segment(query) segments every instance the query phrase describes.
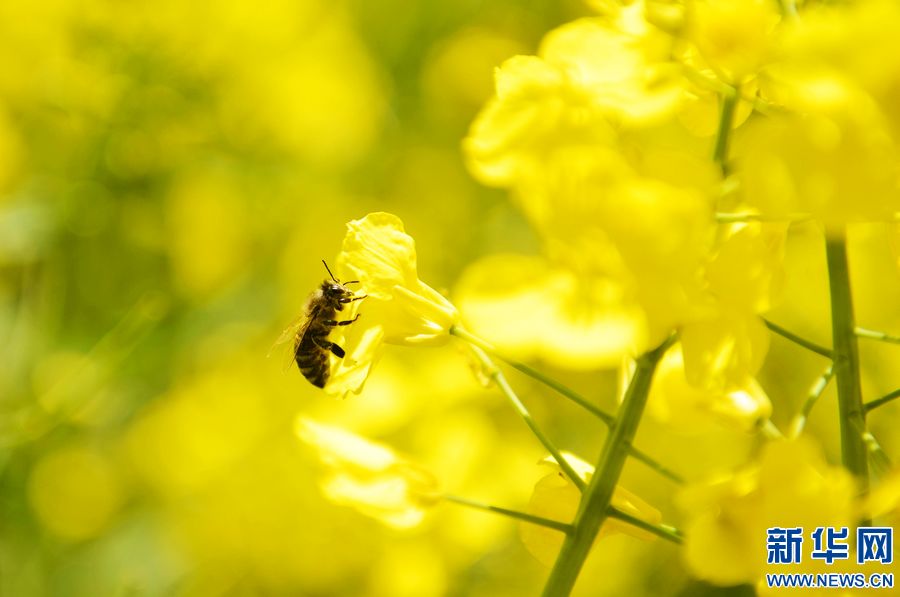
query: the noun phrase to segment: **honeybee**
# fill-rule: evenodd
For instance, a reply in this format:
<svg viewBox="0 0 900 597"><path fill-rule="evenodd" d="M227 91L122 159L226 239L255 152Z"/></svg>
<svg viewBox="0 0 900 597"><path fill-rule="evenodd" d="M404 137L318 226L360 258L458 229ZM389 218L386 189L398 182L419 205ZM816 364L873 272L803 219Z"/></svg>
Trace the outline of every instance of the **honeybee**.
<svg viewBox="0 0 900 597"><path fill-rule="evenodd" d="M349 320L337 320L337 314L349 303L366 298L367 295L355 295L346 285L360 283L356 280L342 283L334 276L323 259L322 263L332 280L326 279L307 301L304 314L296 323L285 330L276 345L292 339L293 351L293 359L301 372L308 381L319 388L324 387L329 375L329 352L342 359L345 355L344 349L328 339L332 327L350 325L359 318L359 314Z"/></svg>

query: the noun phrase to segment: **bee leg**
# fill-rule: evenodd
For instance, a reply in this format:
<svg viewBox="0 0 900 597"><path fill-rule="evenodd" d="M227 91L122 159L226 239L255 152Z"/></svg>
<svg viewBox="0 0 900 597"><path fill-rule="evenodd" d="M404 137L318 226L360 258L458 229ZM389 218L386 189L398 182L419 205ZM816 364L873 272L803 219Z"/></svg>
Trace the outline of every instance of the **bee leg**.
<svg viewBox="0 0 900 597"><path fill-rule="evenodd" d="M345 352L340 346L330 341L323 339L314 339L315 343L320 347L331 352L339 358L344 358Z"/></svg>
<svg viewBox="0 0 900 597"><path fill-rule="evenodd" d="M353 319L349 320L338 321L334 320L325 320L324 323L327 326L344 326L349 325L356 321L359 318L360 314L357 314Z"/></svg>
<svg viewBox="0 0 900 597"><path fill-rule="evenodd" d="M351 298L343 298L339 299L339 302L343 304L349 303L358 300L360 300L367 297L367 295L362 295L358 296L355 296Z"/></svg>

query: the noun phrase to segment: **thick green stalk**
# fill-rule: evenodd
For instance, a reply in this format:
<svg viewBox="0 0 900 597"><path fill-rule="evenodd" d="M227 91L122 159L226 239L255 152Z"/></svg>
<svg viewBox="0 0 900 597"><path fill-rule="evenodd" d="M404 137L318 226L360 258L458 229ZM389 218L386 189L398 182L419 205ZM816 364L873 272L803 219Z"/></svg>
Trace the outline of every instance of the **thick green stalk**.
<svg viewBox="0 0 900 597"><path fill-rule="evenodd" d="M591 548L602 524L608 515L612 496L624 466L628 453L646 404L653 375L660 359L674 340L673 336L661 345L638 358L636 369L627 390L615 424L607 437L601 456L591 481L582 497L572 532L566 536L543 592L544 597L564 597L569 595Z"/></svg>
<svg viewBox="0 0 900 597"><path fill-rule="evenodd" d="M859 359L846 247L846 237L843 230L840 235L828 238L826 246L831 303L833 346L833 359L838 398L841 434L842 463L857 478L862 492L867 492L869 478L867 448L862 435L866 431L865 412L861 395Z"/></svg>

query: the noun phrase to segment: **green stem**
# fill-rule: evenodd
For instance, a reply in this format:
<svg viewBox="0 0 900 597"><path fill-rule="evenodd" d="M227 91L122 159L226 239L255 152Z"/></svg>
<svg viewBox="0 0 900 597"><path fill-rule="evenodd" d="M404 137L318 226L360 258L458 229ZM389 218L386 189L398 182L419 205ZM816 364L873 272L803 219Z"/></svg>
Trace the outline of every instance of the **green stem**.
<svg viewBox="0 0 900 597"><path fill-rule="evenodd" d="M759 425L759 431L767 438L773 440L785 438L783 434L778 428L770 419L766 419Z"/></svg>
<svg viewBox="0 0 900 597"><path fill-rule="evenodd" d="M869 478L867 448L861 434L866 432L865 415L861 394L859 359L847 255L845 231L841 231L839 235L829 238L826 245L831 303L832 329L834 352L834 370L837 387L841 433L842 464L859 480L861 493L868 492Z"/></svg>
<svg viewBox="0 0 900 597"><path fill-rule="evenodd" d="M805 339L774 323L764 318L763 321L768 328L775 333L808 350L827 358L832 358L833 351L815 343Z"/></svg>
<svg viewBox="0 0 900 597"><path fill-rule="evenodd" d="M547 376L526 364L501 354L488 342L459 326L455 326L450 329L450 333L479 348L485 352L497 358L523 373L542 383L591 413L608 425L612 425L615 419L613 415L601 409L576 392L565 386L554 379Z"/></svg>
<svg viewBox="0 0 900 597"><path fill-rule="evenodd" d="M447 494L440 496L443 500L470 508L496 514L552 529L567 534L572 532L573 526L569 524L519 511L496 506L452 494ZM678 529L669 525L650 523L627 513L611 505L608 510L608 516L649 532L664 539L679 544L683 542L683 535Z"/></svg>
<svg viewBox="0 0 900 597"><path fill-rule="evenodd" d="M863 407L865 412L867 413L876 408L893 401L900 397L900 389L897 389L880 398L865 404Z"/></svg>
<svg viewBox="0 0 900 597"><path fill-rule="evenodd" d="M834 374L834 367L832 362L825 370L812 386L799 414L794 419L791 426L791 437L796 438L801 434L805 426L809 416L813 408L831 380Z"/></svg>
<svg viewBox="0 0 900 597"><path fill-rule="evenodd" d="M614 416L601 409L573 390L526 364L506 356L499 352L489 343L465 329L458 326L451 327L450 333L479 348L489 355L501 360L515 369L547 386L600 419L606 425L611 428L615 420ZM658 473L676 483L681 484L685 481L681 476L636 447L630 446L629 451L633 457Z"/></svg>
<svg viewBox="0 0 900 597"><path fill-rule="evenodd" d="M501 371L486 352L476 346L472 346L472 350L488 374L524 421L535 436L556 461L561 469L579 490L583 491L586 485L555 446L539 427L529 412L510 385Z"/></svg>
<svg viewBox="0 0 900 597"><path fill-rule="evenodd" d="M739 98L739 93L737 89L729 87L721 93L722 103L720 117L715 143L713 157L714 161L718 164L724 174L728 174L727 158L728 152L728 145L736 108Z"/></svg>
<svg viewBox="0 0 900 597"><path fill-rule="evenodd" d="M654 372L659 361L674 340L674 335L658 347L637 358L636 369L624 397L616 422L606 440L603 451L590 484L582 497L572 533L567 535L543 592L544 597L564 597L569 595L599 530L608 513L613 493L624 466L630 445L636 432L646 404Z"/></svg>
<svg viewBox="0 0 900 597"><path fill-rule="evenodd" d="M761 222L782 222L793 223L811 220L811 216L803 214L791 214L779 217L753 213L733 213L717 212L715 215L715 220L720 223Z"/></svg>
<svg viewBox="0 0 900 597"><path fill-rule="evenodd" d="M868 431L864 431L861 435L862 439L868 451L873 472L882 476L892 470L893 466L892 462L890 458L883 449L880 444L872 433Z"/></svg>
<svg viewBox="0 0 900 597"><path fill-rule="evenodd" d="M685 480L681 476L652 458L644 452L630 445L627 448L630 455L640 462L661 475L678 484L683 484Z"/></svg>
<svg viewBox="0 0 900 597"><path fill-rule="evenodd" d="M568 534L572 529L572 525L554 520L518 511L495 506L458 496L449 494L441 496L444 500L471 508L502 515L511 518L542 526Z"/></svg>
<svg viewBox="0 0 900 597"><path fill-rule="evenodd" d="M781 11L784 16L788 18L797 18L798 15L796 5L794 0L779 0Z"/></svg>
<svg viewBox="0 0 900 597"><path fill-rule="evenodd" d="M855 327L855 332L858 337L880 341L889 343L900 344L900 336L893 335L877 331L859 327Z"/></svg>
<svg viewBox="0 0 900 597"><path fill-rule="evenodd" d="M742 89L736 90L730 85L722 81L717 77L708 75L700 71L697 68L682 64L682 71L687 79L694 83L702 89L725 95L729 93L736 93L740 99L752 105L753 109L763 115L769 115L775 113L784 113L787 111L783 106L773 103L767 101L757 95L746 92Z"/></svg>
<svg viewBox="0 0 900 597"><path fill-rule="evenodd" d="M679 544L683 543L683 534L676 528L669 525L659 524L653 524L631 515L619 509L614 506L610 506L607 511L608 517L622 521L672 542Z"/></svg>

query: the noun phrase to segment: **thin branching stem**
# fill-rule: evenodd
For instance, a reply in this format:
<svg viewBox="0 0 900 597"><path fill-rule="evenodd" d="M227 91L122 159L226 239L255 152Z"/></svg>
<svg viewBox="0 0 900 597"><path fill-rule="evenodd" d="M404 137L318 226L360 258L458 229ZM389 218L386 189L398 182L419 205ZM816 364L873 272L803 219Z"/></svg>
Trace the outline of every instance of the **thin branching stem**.
<svg viewBox="0 0 900 597"><path fill-rule="evenodd" d="M897 389L880 398L864 404L864 411L867 413L877 408L893 401L900 397L900 389Z"/></svg>
<svg viewBox="0 0 900 597"><path fill-rule="evenodd" d="M717 212L715 216L716 221L720 223L763 222L796 223L811 220L812 216L805 214L789 214L785 216L771 216L763 214L751 213L735 213Z"/></svg>
<svg viewBox="0 0 900 597"><path fill-rule="evenodd" d="M882 332L868 329L856 326L855 333L859 338L869 339L894 344L900 344L900 336L889 334Z"/></svg>
<svg viewBox="0 0 900 597"><path fill-rule="evenodd" d="M451 328L451 333L472 345L478 347L491 356L500 360L517 370L547 386L595 416L610 428L614 422L614 416L593 404L587 399L558 381L546 375L524 363L506 356L498 351L486 341L459 326ZM636 447L630 445L629 452L634 458L673 482L680 484L684 482L683 477Z"/></svg>
<svg viewBox="0 0 900 597"><path fill-rule="evenodd" d="M813 408L827 387L834 374L834 369L833 364L829 364L823 372L812 385L799 413L794 419L791 426L791 436L795 438L799 436L803 431L809 416Z"/></svg>
<svg viewBox="0 0 900 597"><path fill-rule="evenodd" d="M833 354L832 350L808 340L764 318L763 320L767 328L788 340L810 351L830 359Z"/></svg>
<svg viewBox="0 0 900 597"><path fill-rule="evenodd" d="M794 19L798 17L798 14L796 4L794 0L779 0L779 3L781 10L783 16L788 19Z"/></svg>
<svg viewBox="0 0 900 597"><path fill-rule="evenodd" d="M478 347L473 345L471 348L482 366L529 428L535 436L556 461L561 469L579 490L583 491L587 484L578 475L552 442L543 431L536 422L510 385L502 372L487 353Z"/></svg>
<svg viewBox="0 0 900 597"><path fill-rule="evenodd" d="M683 543L683 536L682 532L673 526L662 524L653 524L631 515L611 505L607 511L608 517L622 521L672 542L679 544Z"/></svg>
<svg viewBox="0 0 900 597"><path fill-rule="evenodd" d="M783 434L773 422L769 419L766 419L760 423L759 429L762 434L769 439L775 440L784 438Z"/></svg>
<svg viewBox="0 0 900 597"><path fill-rule="evenodd" d="M450 494L440 496L443 500L470 508L500 515L517 520L541 526L567 534L572 532L573 526L570 524L520 511L496 506L461 496ZM610 506L608 510L608 516L651 533L664 539L679 544L683 542L683 534L676 528L670 525L650 523L632 515L614 506Z"/></svg>
<svg viewBox="0 0 900 597"><path fill-rule="evenodd" d="M571 532L572 526L569 524L523 512L500 507L488 504L467 498L450 494L446 494L440 497L446 501L472 508L504 516L559 531L567 534Z"/></svg>
<svg viewBox="0 0 900 597"><path fill-rule="evenodd" d="M866 447L868 452L873 471L879 475L883 475L892 470L893 466L891 459L883 449L878 441L872 433L866 430L861 433L862 440Z"/></svg>

